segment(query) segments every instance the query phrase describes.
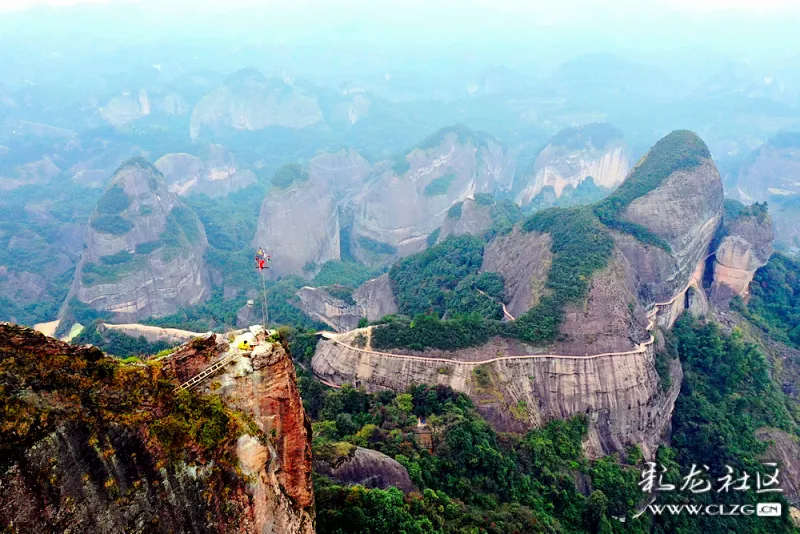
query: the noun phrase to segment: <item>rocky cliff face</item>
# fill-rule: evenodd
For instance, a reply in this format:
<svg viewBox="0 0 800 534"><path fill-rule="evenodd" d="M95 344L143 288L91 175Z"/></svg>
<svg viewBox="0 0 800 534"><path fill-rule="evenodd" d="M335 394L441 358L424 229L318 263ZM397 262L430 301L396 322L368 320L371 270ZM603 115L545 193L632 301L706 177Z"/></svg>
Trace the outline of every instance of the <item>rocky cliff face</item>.
<svg viewBox="0 0 800 534"><path fill-rule="evenodd" d="M767 201L774 221L776 240L776 245L795 253L800 247L800 218L796 207L798 195L800 195L800 183L796 178L800 172L800 143L794 134L780 134L757 149L735 175L731 177L731 195L746 204Z"/></svg>
<svg viewBox="0 0 800 534"><path fill-rule="evenodd" d="M553 257L551 250L552 239L549 234L534 232L525 233L516 227L510 234L497 237L486 245L481 270L485 272L495 272L504 277L508 311L514 316L518 317L536 305L545 290L545 282L551 266Z"/></svg>
<svg viewBox="0 0 800 534"><path fill-rule="evenodd" d="M756 434L759 440L768 444L768 448L762 461L778 463L781 472L780 481L780 486L783 490L784 497L796 508L800 508L800 445L797 438L779 429L773 428L762 428Z"/></svg>
<svg viewBox="0 0 800 534"><path fill-rule="evenodd" d="M167 115L185 115L191 110L188 103L178 92L159 90L152 91L142 88L136 91L126 91L112 97L99 111L103 119L115 126L123 126L139 119L155 113Z"/></svg>
<svg viewBox="0 0 800 534"><path fill-rule="evenodd" d="M312 276L318 271L319 266L328 261L340 259L340 230L336 198L326 182L309 179L299 183L293 183L285 188L273 187L262 204L256 233L253 242L253 248L262 247L269 251L273 259L270 276L279 276L293 274Z"/></svg>
<svg viewBox="0 0 800 534"><path fill-rule="evenodd" d="M746 297L749 285L757 269L766 265L772 252L772 245L774 237L772 222L765 206L756 205L746 208L739 204L739 213L726 213L718 238L719 242L714 250L713 280L711 290L711 299L718 304L725 304L734 296Z"/></svg>
<svg viewBox="0 0 800 534"><path fill-rule="evenodd" d="M349 382L375 390L386 387L400 392L412 384L443 384L469 395L482 414L501 430L522 431L555 418L565 418L582 413L589 415L590 425L587 453L592 456L623 450L628 444L639 443L648 457L653 454L662 433L668 426L675 399L679 392L682 373L679 363L674 360L671 372L673 380L669 391L661 392L652 349L622 357L610 356L595 358L573 357L531 357L495 359L522 354L526 348L499 339L479 348L430 356L444 359L427 360L359 350L351 343L357 331L340 336L340 341L322 340L311 363L315 374L333 382ZM482 384L476 371L479 366L490 379ZM475 364L476 359L496 360L483 364Z"/></svg>
<svg viewBox="0 0 800 534"><path fill-rule="evenodd" d="M492 192L497 184L505 181L510 172L510 160L499 143L488 135L454 127L440 131L408 154L398 158L392 169L386 170L353 197L351 204L353 215L353 243L355 257L367 264L387 263L396 258L412 254L425 248L427 236L444 223L449 209L475 193Z"/></svg>
<svg viewBox="0 0 800 534"><path fill-rule="evenodd" d="M361 318L360 309L355 303L349 304L343 300L330 294L326 288L303 287L296 294L299 299L298 308L311 318L329 325L334 331L343 332L356 328Z"/></svg>
<svg viewBox="0 0 800 534"><path fill-rule="evenodd" d="M313 490L311 482L311 426L303 408L291 359L283 347L277 343L257 346L249 357L242 356L224 371L202 386L199 390L222 397L226 405L251 417L257 428L268 439L259 439L251 435L239 436L236 447L236 453L242 470L249 481L247 489L252 498L252 531L278 534L287 533L310 534L314 533L313 518ZM198 350L190 345L184 352L177 352L172 357L176 362L176 369L186 368L203 358L212 363L229 347L226 341L214 337L214 343Z"/></svg>
<svg viewBox="0 0 800 534"><path fill-rule="evenodd" d="M217 378L224 383L215 394L175 393L174 369L186 371L190 362L210 358L225 341L214 336L190 343L165 363L124 365L91 347L72 347L16 325L0 324L0 381L12 410L8 413L10 426L0 432L0 525L15 532L243 532L285 534L313 533L313 498L310 480L310 432L297 390L292 363L281 346L270 346L268 354ZM256 427L245 424L248 417Z"/></svg>
<svg viewBox="0 0 800 534"><path fill-rule="evenodd" d="M482 204L476 201L474 196L470 196L464 201L455 215L449 213L442 226L438 237L437 242L443 241L448 237L452 235L462 235L466 234L480 236L492 226L491 204Z"/></svg>
<svg viewBox="0 0 800 534"><path fill-rule="evenodd" d="M520 174L515 184L516 202L523 206L529 203L547 188L551 188L556 198L560 197L566 187L577 188L587 177L592 177L596 186L606 189L612 189L624 180L630 167L627 148L620 132L611 126L602 124L594 124L576 128L570 128L559 132L537 157L530 172Z"/></svg>
<svg viewBox="0 0 800 534"><path fill-rule="evenodd" d="M340 230L343 225L341 204L363 183L371 169L369 163L356 152L352 150L318 155L309 162L308 169L298 170L297 180L273 186L262 204L256 234L253 241L253 247L262 246L271 252L273 258L272 275L277 276L292 274L308 277L313 276L324 262L341 259Z"/></svg>
<svg viewBox="0 0 800 534"><path fill-rule="evenodd" d="M668 300L686 287L700 264L708 257L710 245L722 220L723 206L723 193L721 179L714 163L709 159L698 166L679 170L671 174L656 188L632 201L623 214L625 220L642 226L666 242L670 248L670 252L652 245L645 245L629 234L615 233L615 242L634 267L643 284L647 285L647 292L657 302Z"/></svg>
<svg viewBox="0 0 800 534"><path fill-rule="evenodd" d="M226 130L253 131L259 130L272 126L277 126L295 129L309 127L323 122L323 116L315 97L279 79L268 79L256 70L246 69L233 74L225 81L224 85L200 100L192 112L190 127L190 133L193 139L200 137L204 131L212 132L222 132Z"/></svg>
<svg viewBox="0 0 800 534"><path fill-rule="evenodd" d="M190 193L199 194L205 194L211 197L222 196L241 188L248 186L256 181L255 175L252 171L238 167L232 155L220 145L211 145L206 149L205 159L184 153L165 154L154 165L164 176L167 182L169 191L182 196Z"/></svg>
<svg viewBox="0 0 800 534"><path fill-rule="evenodd" d="M162 176L153 166L143 160L133 160L120 167L109 188L99 202L87 229L85 247L70 295L96 309L110 311L119 322L133 322L152 315L163 315L175 312L179 307L198 303L210 296L210 285L203 257L207 244L203 226L194 214L169 192Z"/></svg>
<svg viewBox="0 0 800 534"><path fill-rule="evenodd" d="M370 321L376 321L387 315L394 314L398 312L397 304L391 287L391 283L387 273L377 278L366 282L354 291L353 297L359 310L360 315Z"/></svg>

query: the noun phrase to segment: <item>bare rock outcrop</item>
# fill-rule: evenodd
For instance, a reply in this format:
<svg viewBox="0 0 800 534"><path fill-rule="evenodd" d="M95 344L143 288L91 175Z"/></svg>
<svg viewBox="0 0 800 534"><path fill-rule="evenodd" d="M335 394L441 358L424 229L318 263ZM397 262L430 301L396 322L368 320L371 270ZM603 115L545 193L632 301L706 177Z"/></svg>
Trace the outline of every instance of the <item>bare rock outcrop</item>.
<svg viewBox="0 0 800 534"><path fill-rule="evenodd" d="M544 292L546 279L551 267L553 256L551 250L552 239L549 234L534 232L523 232L516 227L511 233L497 237L486 245L481 270L485 272L495 272L504 277L506 295L508 299L507 307L511 314L518 317L537 304Z"/></svg>
<svg viewBox="0 0 800 534"><path fill-rule="evenodd" d="M415 488L405 467L391 457L377 451L356 446L346 443L336 443L329 446L322 446L319 451L315 451L314 464L314 470L318 473L329 477L341 484L357 484L368 488L387 489L394 486L405 493L413 492ZM333 449L334 454L324 449Z"/></svg>
<svg viewBox="0 0 800 534"><path fill-rule="evenodd" d="M314 498L311 480L312 469L311 446L311 425L303 407L291 358L280 344L262 344L255 348L249 358L242 355L236 363L201 387L206 393L219 395L227 405L250 416L259 430L271 438L265 441L246 434L239 438L236 451L242 470L250 481L247 488L253 499L252 532L314 534L313 511ZM217 339L215 351L219 352L228 349L227 342ZM180 358L180 352L172 357Z"/></svg>
<svg viewBox="0 0 800 534"><path fill-rule="evenodd" d="M341 205L361 186L371 170L370 163L353 150L321 154L311 159L306 170L297 165L287 165L278 170L277 176L294 176L294 179L278 180L262 203L257 230L253 242L253 247L263 247L271 253L274 260L269 274L276 276L295 274L309 278L313 276L324 262L341 259L340 231L343 225Z"/></svg>
<svg viewBox="0 0 800 534"><path fill-rule="evenodd" d="M376 321L387 315L398 313L397 303L392 290L391 282L387 273L377 278L368 281L363 284L353 292L353 297L359 310L360 315L370 321Z"/></svg>
<svg viewBox="0 0 800 534"><path fill-rule="evenodd" d="M297 129L313 126L323 122L323 115L315 97L299 88L279 79L268 79L255 69L245 69L230 75L223 85L199 101L191 114L190 133L193 140L201 137L205 132L216 133L223 133L227 130L256 131L272 126L276 126Z"/></svg>
<svg viewBox="0 0 800 534"><path fill-rule="evenodd" d="M483 413L500 429L521 431L553 419L584 413L590 417L590 433L586 449L592 455L623 450L628 444L639 443L650 457L669 423L683 373L678 360L671 361L672 386L663 392L655 366L656 328L670 328L679 315L687 310L702 316L708 307L702 287L705 262L722 217L722 183L704 143L691 132L675 132L658 143L631 173L630 181L592 210L599 219L606 220L615 243L606 266L595 271L584 299L566 302L558 337L547 346L534 347L513 338L495 338L483 345L455 351L427 350L418 352L396 349L381 353L371 350L371 331L353 331L320 342L311 365L316 374L334 383L348 382L374 389L389 388L399 392L414 383L443 384L468 394ZM508 309L516 318L533 308L551 289L546 285L556 253L551 235L517 228L492 240L485 248L482 270L503 275ZM358 343L353 337L365 333Z"/></svg>
<svg viewBox="0 0 800 534"><path fill-rule="evenodd" d="M86 243L71 291L72 296L96 309L112 312L118 322L135 322L145 317L174 313L179 307L199 303L210 296L210 283L203 257L207 244L204 228L196 216L168 191L163 176L146 160L136 159L123 164L92 215L86 234Z"/></svg>
<svg viewBox="0 0 800 534"><path fill-rule="evenodd" d="M238 167L232 155L223 146L211 144L204 150L203 158L185 153L173 153L165 155L155 162L155 166L164 176L168 184L169 191L182 196L190 193L197 194L205 194L212 198L225 195L256 182L256 176L252 171Z"/></svg>
<svg viewBox="0 0 800 534"><path fill-rule="evenodd" d="M412 254L425 248L428 235L443 225L450 208L477 193L493 192L496 184L505 180L510 171L510 158L499 142L487 135L460 127L451 127L436 133L408 154L398 158L392 168L382 172L363 189L355 194L350 204L353 215L352 225L354 254L362 262L373 265L390 262L394 259Z"/></svg>
<svg viewBox="0 0 800 534"><path fill-rule="evenodd" d="M756 204L746 207L735 201L726 201L726 213L717 239L718 243L714 251L713 278L711 290L711 299L718 304L725 304L734 296L746 297L749 285L757 269L766 265L772 253L772 246L774 235L771 217L767 211L766 205Z"/></svg>
<svg viewBox="0 0 800 534"><path fill-rule="evenodd" d="M763 428L756 431L756 437L761 441L769 444L762 461L777 463L780 470L780 486L787 501L796 508L800 508L800 444L797 437L776 428Z"/></svg>
<svg viewBox="0 0 800 534"><path fill-rule="evenodd" d="M656 246L644 244L630 234L615 232L616 244L628 258L647 288L648 297L656 301L668 300L686 287L700 263L709 255L709 247L722 220L723 206L723 191L720 175L706 150L697 150L707 156L699 156L700 165L679 166L654 188L632 200L622 214L623 220L639 225L668 244L670 251ZM689 132L674 132L660 141L636 167L652 163L655 173L665 160L679 158L681 154L664 154L665 146L677 136L685 136L685 143L695 143L705 148L701 140ZM661 163L647 162L647 158L657 158ZM635 167L630 176L637 171Z"/></svg>
<svg viewBox="0 0 800 534"><path fill-rule="evenodd" d="M476 201L475 197L471 196L466 199L455 213L449 212L442 227L436 242L444 241L447 237L467 234L472 235L480 236L491 227L493 221L491 213L491 203L481 203Z"/></svg>
<svg viewBox="0 0 800 534"><path fill-rule="evenodd" d="M361 317L360 310L355 301L350 297L350 305L343 299L333 295L325 288L304 287L296 292L299 302L295 305L311 318L329 325L333 329L339 333L357 328Z"/></svg>
<svg viewBox="0 0 800 534"><path fill-rule="evenodd" d="M556 198L560 197L566 187L577 188L587 177L592 177L596 186L606 189L612 189L621 183L625 178L630 166L628 151L620 131L607 124L591 124L580 127L565 129L558 133L548 145L539 154L530 173L526 174L520 173L514 188L519 191L514 200L523 206L529 203L546 188L552 188Z"/></svg>
<svg viewBox="0 0 800 534"><path fill-rule="evenodd" d="M306 179L294 182L285 187L273 187L265 199L261 207L257 229L253 242L253 248L262 247L269 251L273 259L270 276L280 276L295 274L311 277L318 271L319 266L328 261L340 259L340 230L337 201L329 183L319 180Z"/></svg>

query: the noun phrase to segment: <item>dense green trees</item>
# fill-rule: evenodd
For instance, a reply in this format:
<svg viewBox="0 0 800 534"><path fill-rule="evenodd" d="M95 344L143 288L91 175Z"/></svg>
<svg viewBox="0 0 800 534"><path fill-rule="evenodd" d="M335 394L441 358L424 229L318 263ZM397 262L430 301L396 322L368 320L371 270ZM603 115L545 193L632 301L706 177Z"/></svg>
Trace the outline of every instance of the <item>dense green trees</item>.
<svg viewBox="0 0 800 534"><path fill-rule="evenodd" d="M548 275L546 286L551 293L541 297L537 305L517 319L513 325L513 331L516 336L531 342L548 342L556 339L563 317L564 306L569 303L575 303L584 298L589 289L594 272L605 267L612 253L614 244L609 233L587 207L578 207L569 209L553 208L536 213L523 223L523 231L549 232L552 239L553 262Z"/></svg>
<svg viewBox="0 0 800 534"><path fill-rule="evenodd" d="M457 176L453 173L450 173L434 179L424 188L424 195L430 197L448 194L447 193L448 189Z"/></svg>
<svg viewBox="0 0 800 534"><path fill-rule="evenodd" d="M791 433L797 433L797 427L787 409L785 396L770 378L767 362L756 346L746 342L738 330L726 336L715 323L701 323L685 315L677 323L670 334L672 351L671 356L679 356L684 370L684 382L673 413L671 447L660 447L657 461L668 469L667 480L674 483L687 474L692 464L708 465L711 478L726 475L725 465L733 468L739 477L744 470L754 478L756 473L772 473L760 461L766 445L756 438L755 431L764 426L781 428ZM760 533L795 532L785 513L782 518L747 517L725 518L706 516L691 517L662 515L654 520L654 533L688 532L714 533L719 532ZM759 501L780 502L784 498L779 494L758 495L754 490L743 492L711 492L699 494L676 492L663 495L659 500L666 502L753 504ZM789 508L784 501L784 510Z"/></svg>
<svg viewBox="0 0 800 534"><path fill-rule="evenodd" d="M272 180L272 185L278 188L284 189L295 183L300 183L305 182L308 178L308 173L302 169L301 165L297 163L284 164L276 171Z"/></svg>
<svg viewBox="0 0 800 534"><path fill-rule="evenodd" d="M106 190L99 200L97 206L98 213L105 215L118 215L127 209L130 204L130 199L119 184L114 184Z"/></svg>
<svg viewBox="0 0 800 534"><path fill-rule="evenodd" d="M314 454L331 458L349 455L353 445L366 446L393 457L406 467L419 492L404 496L397 490L366 490L360 487L341 487L322 477L315 477L319 532L453 532L597 532L600 524L611 531L611 513L621 510L623 516L634 510L639 497L638 470L609 457L591 463L583 455L582 445L588 426L584 418L553 422L523 435L498 434L477 413L468 398L445 387L415 386L400 394L387 391L369 394L345 384L338 392L318 388L316 380L301 372L300 385L307 410L314 420ZM411 432L419 417L425 419L433 434L434 452L421 448ZM646 517L628 522L630 532L646 532L650 519ZM578 475L594 490L590 497L583 494L575 485Z"/></svg>
<svg viewBox="0 0 800 534"><path fill-rule="evenodd" d="M389 271L391 285L401 313L412 316L422 313L435 312L440 318L446 311L446 293L453 290L466 277L477 273L482 262L483 242L478 238L467 235L449 238L443 242L415 255L400 260Z"/></svg>
<svg viewBox="0 0 800 534"><path fill-rule="evenodd" d="M118 215L101 215L92 219L90 224L92 228L99 232L116 236L126 235L133 227L132 223Z"/></svg>
<svg viewBox="0 0 800 534"><path fill-rule="evenodd" d="M750 299L746 307L739 299L733 305L739 309L752 321L775 338L800 349L800 263L781 254L775 254L770 259L766 266L757 271L750 286Z"/></svg>
<svg viewBox="0 0 800 534"><path fill-rule="evenodd" d="M555 421L521 435L495 433L463 395L441 386L413 386L402 395L387 391L371 394L347 385L337 391L323 389L315 379L301 373L300 388L308 410L314 420L315 449L347 451L347 445L332 447L336 443L366 446L390 455L405 466L419 491L405 496L394 490L368 490L358 487L342 487L317 476L316 484L319 532L385 531L390 532L621 532L666 534L675 532L736 533L794 532L787 514L779 518L651 515L632 517L651 497L640 490L643 457L638 447L631 447L625 455L603 457L590 462L582 455L588 420L581 417ZM781 391L771 380L764 356L736 331L726 336L716 325L682 317L667 338L663 355L668 360L680 357L686 375L675 409L670 447L661 446L655 461L666 469L664 481L680 485L693 464L709 467L710 476L723 477L725 465L752 473L773 473L760 462L766 446L755 437L755 430L767 426L797 432ZM750 504L766 499L754 492L696 493L678 490L657 495L657 503ZM425 418L433 434L433 454L421 448L410 432L418 417ZM769 494L769 500L788 506L781 495Z"/></svg>
<svg viewBox="0 0 800 534"><path fill-rule="evenodd" d="M152 355L173 346L163 341L149 342L143 336L133 337L120 332L108 330L101 335L97 330L97 323L91 323L86 326L80 334L73 339L72 344L92 344L108 354L123 358L138 356Z"/></svg>

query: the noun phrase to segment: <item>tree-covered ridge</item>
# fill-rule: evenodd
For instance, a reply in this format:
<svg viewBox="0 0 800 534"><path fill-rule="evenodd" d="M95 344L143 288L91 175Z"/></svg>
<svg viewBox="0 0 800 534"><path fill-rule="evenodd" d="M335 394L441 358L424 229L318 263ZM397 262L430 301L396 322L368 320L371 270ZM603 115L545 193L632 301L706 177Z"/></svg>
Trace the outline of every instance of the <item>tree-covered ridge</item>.
<svg viewBox="0 0 800 534"><path fill-rule="evenodd" d="M97 208L97 212L103 215L118 215L127 209L130 204L130 199L119 184L112 184L105 192L98 201Z"/></svg>
<svg viewBox="0 0 800 534"><path fill-rule="evenodd" d="M536 306L518 318L514 325L514 333L522 339L533 342L549 342L557 339L566 304L579 302L586 296L594 273L606 266L612 254L614 243L608 231L588 208L577 207L567 209L553 208L536 213L523 223L522 227L525 232L537 231L551 234L553 259L546 283L549 294L543 295Z"/></svg>
<svg viewBox="0 0 800 534"><path fill-rule="evenodd" d="M723 206L723 218L724 222L729 223L741 219L749 217L754 217L760 222L764 221L768 215L768 205L766 201L761 203L756 202L750 205L746 205L737 200L725 198Z"/></svg>
<svg viewBox="0 0 800 534"><path fill-rule="evenodd" d="M750 298L746 305L738 299L736 306L755 324L775 338L796 348L800 348L800 263L784 255L777 253L770 258L768 264L757 271L749 287Z"/></svg>
<svg viewBox="0 0 800 534"><path fill-rule="evenodd" d="M523 215L521 209L512 201L508 199L497 200L490 193L480 193L475 195L475 201L479 206L489 206L492 223L483 236L487 241L492 239L497 235L509 232L513 226L523 219ZM454 209L455 205L448 212L448 217L450 217L450 211Z"/></svg>
<svg viewBox="0 0 800 534"><path fill-rule="evenodd" d="M111 432L122 432L142 442L148 454L137 459L168 469L177 464L203 466L216 476L207 477L210 492L224 492L226 485L236 486L242 483L235 453L236 439L247 432L262 437L258 431L247 424L245 416L226 407L218 397L200 395L187 391L175 392L175 383L156 360L133 366L123 364L93 348L69 346L15 326L6 325L0 355L0 412L3 423L0 427L0 469L20 460L34 444L54 432L65 428L79 436L85 435L98 454L97 461L113 461L114 450L108 437ZM23 345L36 340L35 346Z"/></svg>
<svg viewBox="0 0 800 534"><path fill-rule="evenodd" d="M671 133L657 142L646 155L634 168L623 183L610 195L594 206L594 212L602 222L610 228L631 234L643 243L653 245L670 252L670 247L666 241L639 224L632 223L623 219L624 212L631 202L657 188L674 172L697 167L710 158L710 153L704 142L695 133L685 130L679 130Z"/></svg>
<svg viewBox="0 0 800 534"><path fill-rule="evenodd" d="M389 270L389 277L400 313L409 316L414 316L421 313L434 313L441 318L446 312L446 296L448 292L455 290L457 285L468 276L477 274L483 260L483 241L475 236L463 235L448 238L443 242L415 255L400 260Z"/></svg>
<svg viewBox="0 0 800 534"><path fill-rule="evenodd" d="M594 272L606 267L613 251L613 238L589 208L553 208L536 213L522 224L523 231L548 232L552 237L553 260L546 284L549 293L542 296L536 306L511 323L502 323L503 279L494 273L477 274L482 262L483 242L474 236L451 237L426 251L403 259L390 270L389 276L400 313L415 319L391 318L373 330L373 345L377 348L401 347L418 350L428 347L446 350L455 350L484 343L492 336L498 335L517 338L536 344L550 343L558 338L566 304L579 302L586 297Z"/></svg>
<svg viewBox="0 0 800 534"><path fill-rule="evenodd" d="M271 183L275 187L283 189L287 188L295 183L301 183L307 181L309 177L308 173L304 170L300 164L296 163L291 163L280 166L275 173Z"/></svg>

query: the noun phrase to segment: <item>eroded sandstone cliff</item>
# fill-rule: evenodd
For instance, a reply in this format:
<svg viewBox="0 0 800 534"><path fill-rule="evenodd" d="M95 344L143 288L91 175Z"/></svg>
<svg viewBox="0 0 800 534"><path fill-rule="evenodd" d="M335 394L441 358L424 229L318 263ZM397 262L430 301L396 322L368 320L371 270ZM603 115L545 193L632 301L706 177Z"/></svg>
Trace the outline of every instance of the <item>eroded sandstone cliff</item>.
<svg viewBox="0 0 800 534"><path fill-rule="evenodd" d="M587 453L592 456L623 450L628 444L639 443L648 457L654 452L662 433L668 426L675 399L679 392L682 373L679 362L673 361L671 372L673 380L669 390L661 391L655 366L653 349L621 356L579 357L524 356L525 349L498 338L483 347L439 355L421 354L417 357L376 353L357 348L352 342L355 333L349 333L336 340L321 340L311 364L315 374L335 383L350 382L374 390L385 388L401 391L414 384L440 384L468 394L482 414L500 430L523 431L554 418L565 418L579 414L588 414L590 422Z"/></svg>
<svg viewBox="0 0 800 534"><path fill-rule="evenodd" d="M576 188L590 176L596 186L610 190L620 184L625 178L630 166L627 148L620 132L609 125L595 124L577 128L570 128L559 132L537 157L529 173L520 173L515 182L516 202L524 206L530 202L547 188L551 188L556 198L560 197L565 188Z"/></svg>
<svg viewBox="0 0 800 534"><path fill-rule="evenodd" d="M709 256L709 247L722 220L723 206L723 192L721 178L713 162L705 157L699 165L680 168L670 174L655 188L632 200L623 213L624 220L641 226L665 242L670 250L642 242L629 233L615 232L615 242L629 260L647 288L648 297L656 301L664 301L670 299L687 286L699 264ZM637 166L645 165L648 154Z"/></svg>
<svg viewBox="0 0 800 534"><path fill-rule="evenodd" d="M774 235L772 220L765 205L755 205L747 207L733 201L726 201L726 213L717 238L718 243L714 251L713 278L711 289L711 298L715 303L724 305L734 296L746 297L749 285L758 269L767 263L771 254Z"/></svg>
<svg viewBox="0 0 800 534"><path fill-rule="evenodd" d="M428 235L443 224L451 207L477 193L492 192L497 184L506 180L511 168L510 159L499 142L490 136L461 127L451 127L438 132L409 153L398 158L393 167L381 173L354 196L351 203L353 214L352 239L355 257L367 264L388 263L397 258L415 253L425 248Z"/></svg>
<svg viewBox="0 0 800 534"><path fill-rule="evenodd" d="M198 303L210 296L210 284L203 256L207 243L204 229L198 218L169 191L161 174L148 162L138 159L123 164L93 213L86 231L86 245L76 272L70 295L96 309L112 312L119 322L134 322L145 317L173 313L180 307Z"/></svg>
<svg viewBox="0 0 800 534"><path fill-rule="evenodd" d="M155 162L155 166L164 176L167 182L169 191L181 196L191 193L196 194L205 194L211 197L223 196L256 182L256 176L251 170L240 169L232 155L223 146L211 144L204 150L203 158L184 153L173 153L165 155Z"/></svg>
<svg viewBox="0 0 800 534"><path fill-rule="evenodd" d="M596 229L612 233L611 248L605 267L594 270L584 298L566 301L557 337L546 345L532 346L512 338L495 338L486 345L455 351L370 350L371 332L366 332L367 347L350 341L350 333L320 342L311 365L316 374L334 383L353 382L372 388L386 387L399 391L415 383L446 384L469 395L483 413L501 429L523 430L552 419L584 413L590 414L590 437L587 447L591 454L619 451L629 444L638 443L651 455L669 423L682 372L678 361L671 362L672 386L666 391L661 390L654 360L658 328L670 328L678 316L686 310L701 316L708 309L702 282L708 250L722 219L722 183L702 141L690 132L676 132L665 138L637 165L618 197L610 196L606 205L590 208L601 220L605 217L610 227ZM559 288L550 283L551 269L559 251L556 241L571 236L517 228L494 238L485 247L482 271L499 273L505 280L505 302L511 315L518 318Z"/></svg>
<svg viewBox="0 0 800 534"><path fill-rule="evenodd" d="M190 127L190 133L193 139L200 137L206 132L216 133L228 130L256 131L272 126L277 126L296 129L312 126L323 122L323 116L315 97L302 90L279 79L268 79L255 69L244 69L231 75L222 86L200 100L192 111Z"/></svg>
<svg viewBox="0 0 800 534"><path fill-rule="evenodd" d="M350 304L332 294L325 288L302 287L296 294L300 301L295 305L311 318L326 324L336 331L341 332L356 328L361 318L360 309L352 299Z"/></svg>
<svg viewBox="0 0 800 534"><path fill-rule="evenodd" d="M358 306L360 315L370 321L376 321L387 315L397 313L398 310L396 300L393 293L390 280L387 273L377 278L367 281L353 292L353 298Z"/></svg>
<svg viewBox="0 0 800 534"><path fill-rule="evenodd" d="M8 532L234 532L284 534L313 534L313 497L311 485L310 430L299 396L291 360L280 345L269 345L261 356L235 365L203 394L175 391L175 377L183 377L211 361L226 344L226 339L212 335L189 343L167 360L125 366L94 348L67 345L26 328L0 323L0 380L6 417L0 429L0 523Z"/></svg>

